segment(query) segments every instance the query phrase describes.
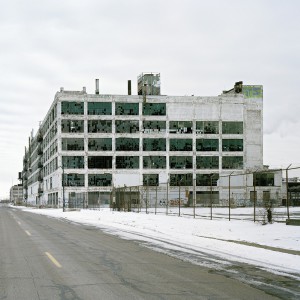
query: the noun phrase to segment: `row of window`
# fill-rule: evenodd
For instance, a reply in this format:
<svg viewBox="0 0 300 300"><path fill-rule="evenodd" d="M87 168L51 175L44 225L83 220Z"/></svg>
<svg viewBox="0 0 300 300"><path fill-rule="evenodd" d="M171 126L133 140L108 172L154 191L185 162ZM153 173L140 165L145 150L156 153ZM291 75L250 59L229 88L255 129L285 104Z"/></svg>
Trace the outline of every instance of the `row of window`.
<svg viewBox="0 0 300 300"><path fill-rule="evenodd" d="M139 151L140 142L140 138L116 138L115 141L116 145L115 147L116 151ZM88 138L88 151L112 151L112 138ZM143 151L167 151L166 143L166 139L144 138L143 141ZM84 138L62 138L62 150L67 151L84 151ZM170 139L169 151L193 151L193 139ZM196 151L219 151L219 139L196 139ZM227 152L243 151L243 139L222 139L222 151Z"/></svg>
<svg viewBox="0 0 300 300"><path fill-rule="evenodd" d="M112 174L88 174L88 186L112 186ZM170 174L170 186L193 186L193 174ZM73 174L64 174L63 181L63 186L85 186L85 175L72 173ZM218 174L196 174L196 186L217 186ZM159 174L143 174L143 185L148 186L155 186L159 185Z"/></svg>
<svg viewBox="0 0 300 300"><path fill-rule="evenodd" d="M112 102L88 102L88 112L87 110L88 115L112 115ZM84 102L64 101L61 104L61 113L64 114L80 115L84 115ZM115 115L139 115L139 103L130 103L116 102L115 105ZM162 116L166 115L166 103L143 103L142 111L143 115L153 116L162 115Z"/></svg>
<svg viewBox="0 0 300 300"><path fill-rule="evenodd" d="M88 186L112 186L112 174L88 174ZM193 186L193 181L192 174L170 174L170 186ZM196 174L196 186L217 186L218 174ZM64 186L84 186L84 174L65 174L64 179ZM143 174L143 185L148 186L155 186L159 185L159 174Z"/></svg>
<svg viewBox="0 0 300 300"><path fill-rule="evenodd" d="M112 133L112 120L88 120L88 133ZM140 131L138 120L115 120L115 133L136 133ZM219 121L196 121L196 134L217 134L221 133L219 129ZM61 122L61 131L64 133L84 133L84 120L73 120L63 119ZM193 133L193 121L169 121L169 133L174 133L189 134ZM141 131L145 133L149 133L166 132L166 121L150 121L148 120L143 122ZM222 134L243 134L243 122L231 121L223 121L221 126Z"/></svg>
<svg viewBox="0 0 300 300"><path fill-rule="evenodd" d="M112 174L88 174L88 186L112 186ZM193 173L188 173L186 174L170 174L170 186L193 186ZM217 186L219 178L219 173L213 173L211 174L196 174L196 180L195 182L196 186ZM73 174L64 174L63 181L64 186L85 186L85 175L72 173ZM266 174L262 173L263 174L256 174L256 178L254 180L258 180L259 186L274 185L274 173L270 173ZM148 186L159 186L159 174L143 174L143 185ZM264 180L267 176L271 181L268 185Z"/></svg>
<svg viewBox="0 0 300 300"><path fill-rule="evenodd" d="M88 169L112 169L113 165L112 162L114 157L110 156L88 156ZM169 161L169 167L172 169L193 169L193 156L170 156ZM139 169L139 156L116 156L116 169ZM143 169L166 169L166 156L143 156ZM196 157L196 169L219 169L219 157L215 156L203 156L201 157ZM243 169L243 156L222 156L222 169ZM73 169L85 167L84 156L63 156L62 160L64 168Z"/></svg>

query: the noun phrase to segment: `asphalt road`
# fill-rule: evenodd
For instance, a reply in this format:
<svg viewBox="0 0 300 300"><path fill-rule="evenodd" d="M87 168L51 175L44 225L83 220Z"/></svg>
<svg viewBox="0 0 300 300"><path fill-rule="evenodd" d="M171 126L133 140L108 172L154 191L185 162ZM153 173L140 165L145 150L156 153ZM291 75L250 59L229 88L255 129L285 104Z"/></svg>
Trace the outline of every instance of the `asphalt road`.
<svg viewBox="0 0 300 300"><path fill-rule="evenodd" d="M238 299L278 299L259 290L233 279L213 273L209 270L151 250L140 245L136 242L122 239L104 233L99 229L89 226L78 225L64 220L59 220L7 207L0 206L0 299L46 299L93 299Z"/></svg>

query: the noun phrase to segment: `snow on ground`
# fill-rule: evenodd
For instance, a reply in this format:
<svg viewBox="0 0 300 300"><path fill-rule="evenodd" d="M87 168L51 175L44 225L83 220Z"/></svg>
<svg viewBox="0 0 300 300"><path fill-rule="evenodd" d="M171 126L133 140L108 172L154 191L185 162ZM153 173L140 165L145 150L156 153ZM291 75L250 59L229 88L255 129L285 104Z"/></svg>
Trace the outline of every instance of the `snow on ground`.
<svg viewBox="0 0 300 300"><path fill-rule="evenodd" d="M219 264L227 264L233 261L246 263L259 266L270 271L283 273L300 279L300 226L288 226L283 223L276 223L264 225L249 220L249 216L254 211L249 208L240 208L234 211L233 216L248 216L243 220L231 220L220 218L212 220L208 219L188 217L179 217L175 215L165 215L162 210L160 214L149 213L125 212L112 211L108 208L101 208L100 210L62 211L62 209L36 209L21 207L25 211L65 219L79 223L100 227L110 234L114 234L124 238L145 241L149 247L169 254L176 249L180 259L185 259L197 264L201 264L201 257L211 257L211 262L214 267ZM228 210L220 208L213 211L220 216L225 216ZM297 250L291 253L282 253L286 250ZM300 209L295 208L292 212L299 213ZM209 216L209 208L206 212Z"/></svg>

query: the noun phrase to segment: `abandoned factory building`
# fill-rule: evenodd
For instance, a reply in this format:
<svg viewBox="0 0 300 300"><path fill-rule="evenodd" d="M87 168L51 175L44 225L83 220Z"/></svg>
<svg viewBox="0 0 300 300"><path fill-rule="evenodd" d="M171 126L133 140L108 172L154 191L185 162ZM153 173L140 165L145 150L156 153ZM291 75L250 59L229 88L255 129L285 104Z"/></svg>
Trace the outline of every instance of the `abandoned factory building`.
<svg viewBox="0 0 300 300"><path fill-rule="evenodd" d="M88 94L85 88L80 91L67 91L62 88L56 94L53 102L35 135L32 132L25 150L22 173L24 197L29 204L51 204L61 207L63 200L70 205L75 202L86 205L95 201L95 197L105 199L109 204L112 190L117 187L145 185L171 188L182 186L187 194L196 194L196 204L201 205L209 195L213 194L214 204L225 205L228 200L228 183L230 174L249 173L244 176L231 176L231 192L234 201L251 200L254 179L251 171L263 170L263 89L261 85L245 85L238 81L231 90L225 91L217 96L174 96L160 95L160 73L142 73L138 78L138 95L131 95L131 81L128 81L128 95L106 95L100 93L98 79L94 94ZM256 186L257 199L262 198L263 190L259 188L260 184L274 187L281 185L281 177L275 173L263 173L261 180L256 178ZM278 190L274 188L269 196L273 198L277 196Z"/></svg>

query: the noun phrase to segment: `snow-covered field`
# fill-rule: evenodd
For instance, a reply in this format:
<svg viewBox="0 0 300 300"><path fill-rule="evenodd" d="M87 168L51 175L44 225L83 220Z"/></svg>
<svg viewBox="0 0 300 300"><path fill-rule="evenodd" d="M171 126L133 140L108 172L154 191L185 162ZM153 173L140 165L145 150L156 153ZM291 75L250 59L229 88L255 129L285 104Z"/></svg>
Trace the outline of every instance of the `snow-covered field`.
<svg viewBox="0 0 300 300"><path fill-rule="evenodd" d="M162 210L160 214L149 213L125 212L112 211L106 207L99 210L87 210L63 212L62 209L37 209L22 207L23 210L52 217L65 219L75 222L99 227L111 234L117 235L123 238L143 241L143 244L156 250L170 254L176 253L182 259L201 265L201 257L205 257L206 264L209 256L212 268L232 262L241 262L258 266L269 271L288 275L300 280L300 226L288 226L283 223L276 223L264 225L249 220L249 216L254 212L252 208L240 208L234 211L234 215L241 217L245 216L245 220L231 220L220 218L214 220L189 217L179 217L175 215L165 215ZM220 216L227 214L228 209L219 208L216 213ZM291 213L300 213L300 208L291 208ZM205 214L209 215L209 208ZM295 250L290 253L286 250Z"/></svg>

